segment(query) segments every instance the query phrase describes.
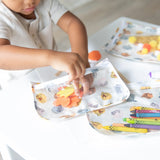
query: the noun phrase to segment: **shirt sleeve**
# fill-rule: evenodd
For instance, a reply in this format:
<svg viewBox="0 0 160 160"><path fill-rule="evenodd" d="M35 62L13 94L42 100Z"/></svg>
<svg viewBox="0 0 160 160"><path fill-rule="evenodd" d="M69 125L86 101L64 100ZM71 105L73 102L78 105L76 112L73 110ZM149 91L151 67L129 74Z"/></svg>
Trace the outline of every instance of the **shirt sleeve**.
<svg viewBox="0 0 160 160"><path fill-rule="evenodd" d="M0 38L2 38L10 40L10 38L11 36L10 37L11 33L10 28L7 23L2 19L4 18L0 18Z"/></svg>
<svg viewBox="0 0 160 160"><path fill-rule="evenodd" d="M65 13L68 11L58 0L53 0L51 4L50 12L51 16L52 19L55 24L57 24L58 21L64 14Z"/></svg>

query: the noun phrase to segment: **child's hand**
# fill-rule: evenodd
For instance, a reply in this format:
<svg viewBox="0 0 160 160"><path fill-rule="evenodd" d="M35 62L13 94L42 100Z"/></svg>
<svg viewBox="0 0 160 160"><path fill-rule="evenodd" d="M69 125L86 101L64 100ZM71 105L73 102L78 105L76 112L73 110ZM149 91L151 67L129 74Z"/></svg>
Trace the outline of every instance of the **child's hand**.
<svg viewBox="0 0 160 160"><path fill-rule="evenodd" d="M81 82L83 89L83 95L85 95L89 94L89 95L95 92L95 88L93 86L92 88L93 80L93 75L91 74L89 74L85 76L80 79L73 80L73 84L75 89L76 94L79 95L80 94L80 90L79 83Z"/></svg>
<svg viewBox="0 0 160 160"><path fill-rule="evenodd" d="M80 78L84 76L86 66L85 65L85 64L79 54L71 52L54 52L54 54L50 54L49 61L50 61L50 65L54 68L58 70L67 72L69 75L69 80L70 82L78 78Z"/></svg>
<svg viewBox="0 0 160 160"><path fill-rule="evenodd" d="M84 76L85 72L85 68L89 66L89 64L85 64L83 60L82 59L79 54L71 52L54 52L54 54L51 53L49 57L50 61L49 59L50 63L49 64L54 68L58 70L67 72L69 75L69 82L73 81L73 84L77 94L79 95L80 90L79 85L80 81L81 82L83 89L83 95L90 94L91 94L96 91L95 90L94 88L91 88L93 81L93 75L91 74L87 74L89 75Z"/></svg>
<svg viewBox="0 0 160 160"><path fill-rule="evenodd" d="M95 88L92 86L93 82L93 75L91 74L89 74L81 78L81 82L83 87L83 95L89 94L89 95L94 93L95 92Z"/></svg>

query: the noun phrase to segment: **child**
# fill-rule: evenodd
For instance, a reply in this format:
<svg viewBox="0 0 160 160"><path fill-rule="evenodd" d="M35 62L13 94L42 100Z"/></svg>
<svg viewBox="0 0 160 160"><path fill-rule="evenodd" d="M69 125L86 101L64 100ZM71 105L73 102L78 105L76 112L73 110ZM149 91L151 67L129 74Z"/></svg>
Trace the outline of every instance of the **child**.
<svg viewBox="0 0 160 160"><path fill-rule="evenodd" d="M86 30L83 24L79 19L66 9L56 0L1 0L0 3L0 69L9 70L23 70L30 69L47 66L51 66L55 69L60 71L64 71L68 73L70 78L69 81L73 81L76 87L78 93L79 79L82 82L85 92L89 91L89 85L92 80L92 77L84 78L85 68L89 67L88 56L87 41L87 37ZM67 33L70 41L71 47L71 52L59 52L55 50L55 43L52 32L53 28L53 23L57 24L61 29Z"/></svg>

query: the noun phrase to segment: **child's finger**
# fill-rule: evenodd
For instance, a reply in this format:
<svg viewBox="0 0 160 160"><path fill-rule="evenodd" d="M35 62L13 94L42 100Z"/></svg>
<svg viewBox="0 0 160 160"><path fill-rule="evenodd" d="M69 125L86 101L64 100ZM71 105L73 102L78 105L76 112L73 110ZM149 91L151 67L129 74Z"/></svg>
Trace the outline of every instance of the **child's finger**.
<svg viewBox="0 0 160 160"><path fill-rule="evenodd" d="M69 76L70 74L69 81L75 80L74 79L82 77L82 73L84 73L84 67L83 69L82 65L79 64L81 63L78 63L75 65L70 66L69 71Z"/></svg>
<svg viewBox="0 0 160 160"><path fill-rule="evenodd" d="M85 77L81 78L82 85L83 87L84 95L86 94L90 94L89 95L94 93L95 91L95 87L92 87L93 81L93 75L91 74L86 75Z"/></svg>
<svg viewBox="0 0 160 160"><path fill-rule="evenodd" d="M95 93L96 90L94 86L93 88L91 88L89 89L89 93L88 94L90 95L94 93Z"/></svg>
<svg viewBox="0 0 160 160"><path fill-rule="evenodd" d="M75 79L77 80L73 80L73 85L75 90L75 94L78 95L79 95L80 91L79 93L79 79Z"/></svg>
<svg viewBox="0 0 160 160"><path fill-rule="evenodd" d="M81 76L79 77L83 77L85 73L86 68L84 64L85 63L80 63L81 69Z"/></svg>
<svg viewBox="0 0 160 160"><path fill-rule="evenodd" d="M80 56L79 60L79 64L81 68L81 76L79 77L83 77L85 73L86 66L84 62Z"/></svg>
<svg viewBox="0 0 160 160"><path fill-rule="evenodd" d="M77 69L73 66L72 68L71 66L68 72L69 76L69 82L73 81L77 75L76 70Z"/></svg>
<svg viewBox="0 0 160 160"><path fill-rule="evenodd" d="M93 78L93 74L89 74L88 76L90 84L90 86L92 86L94 79Z"/></svg>
<svg viewBox="0 0 160 160"><path fill-rule="evenodd" d="M76 72L76 77L74 78L80 78L82 74L82 71L83 69L80 64L78 64L75 66Z"/></svg>
<svg viewBox="0 0 160 160"><path fill-rule="evenodd" d="M89 80L84 77L82 78L81 79L81 80L83 88L83 94L85 95L89 93L90 84Z"/></svg>

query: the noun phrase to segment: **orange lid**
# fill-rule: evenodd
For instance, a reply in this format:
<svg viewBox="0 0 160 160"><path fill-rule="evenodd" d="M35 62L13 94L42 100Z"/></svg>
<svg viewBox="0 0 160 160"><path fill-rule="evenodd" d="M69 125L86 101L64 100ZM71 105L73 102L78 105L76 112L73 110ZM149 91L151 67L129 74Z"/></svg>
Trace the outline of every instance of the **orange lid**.
<svg viewBox="0 0 160 160"><path fill-rule="evenodd" d="M101 54L98 50L94 50L88 53L90 54L88 56L89 60L93 60L97 61L101 59Z"/></svg>

